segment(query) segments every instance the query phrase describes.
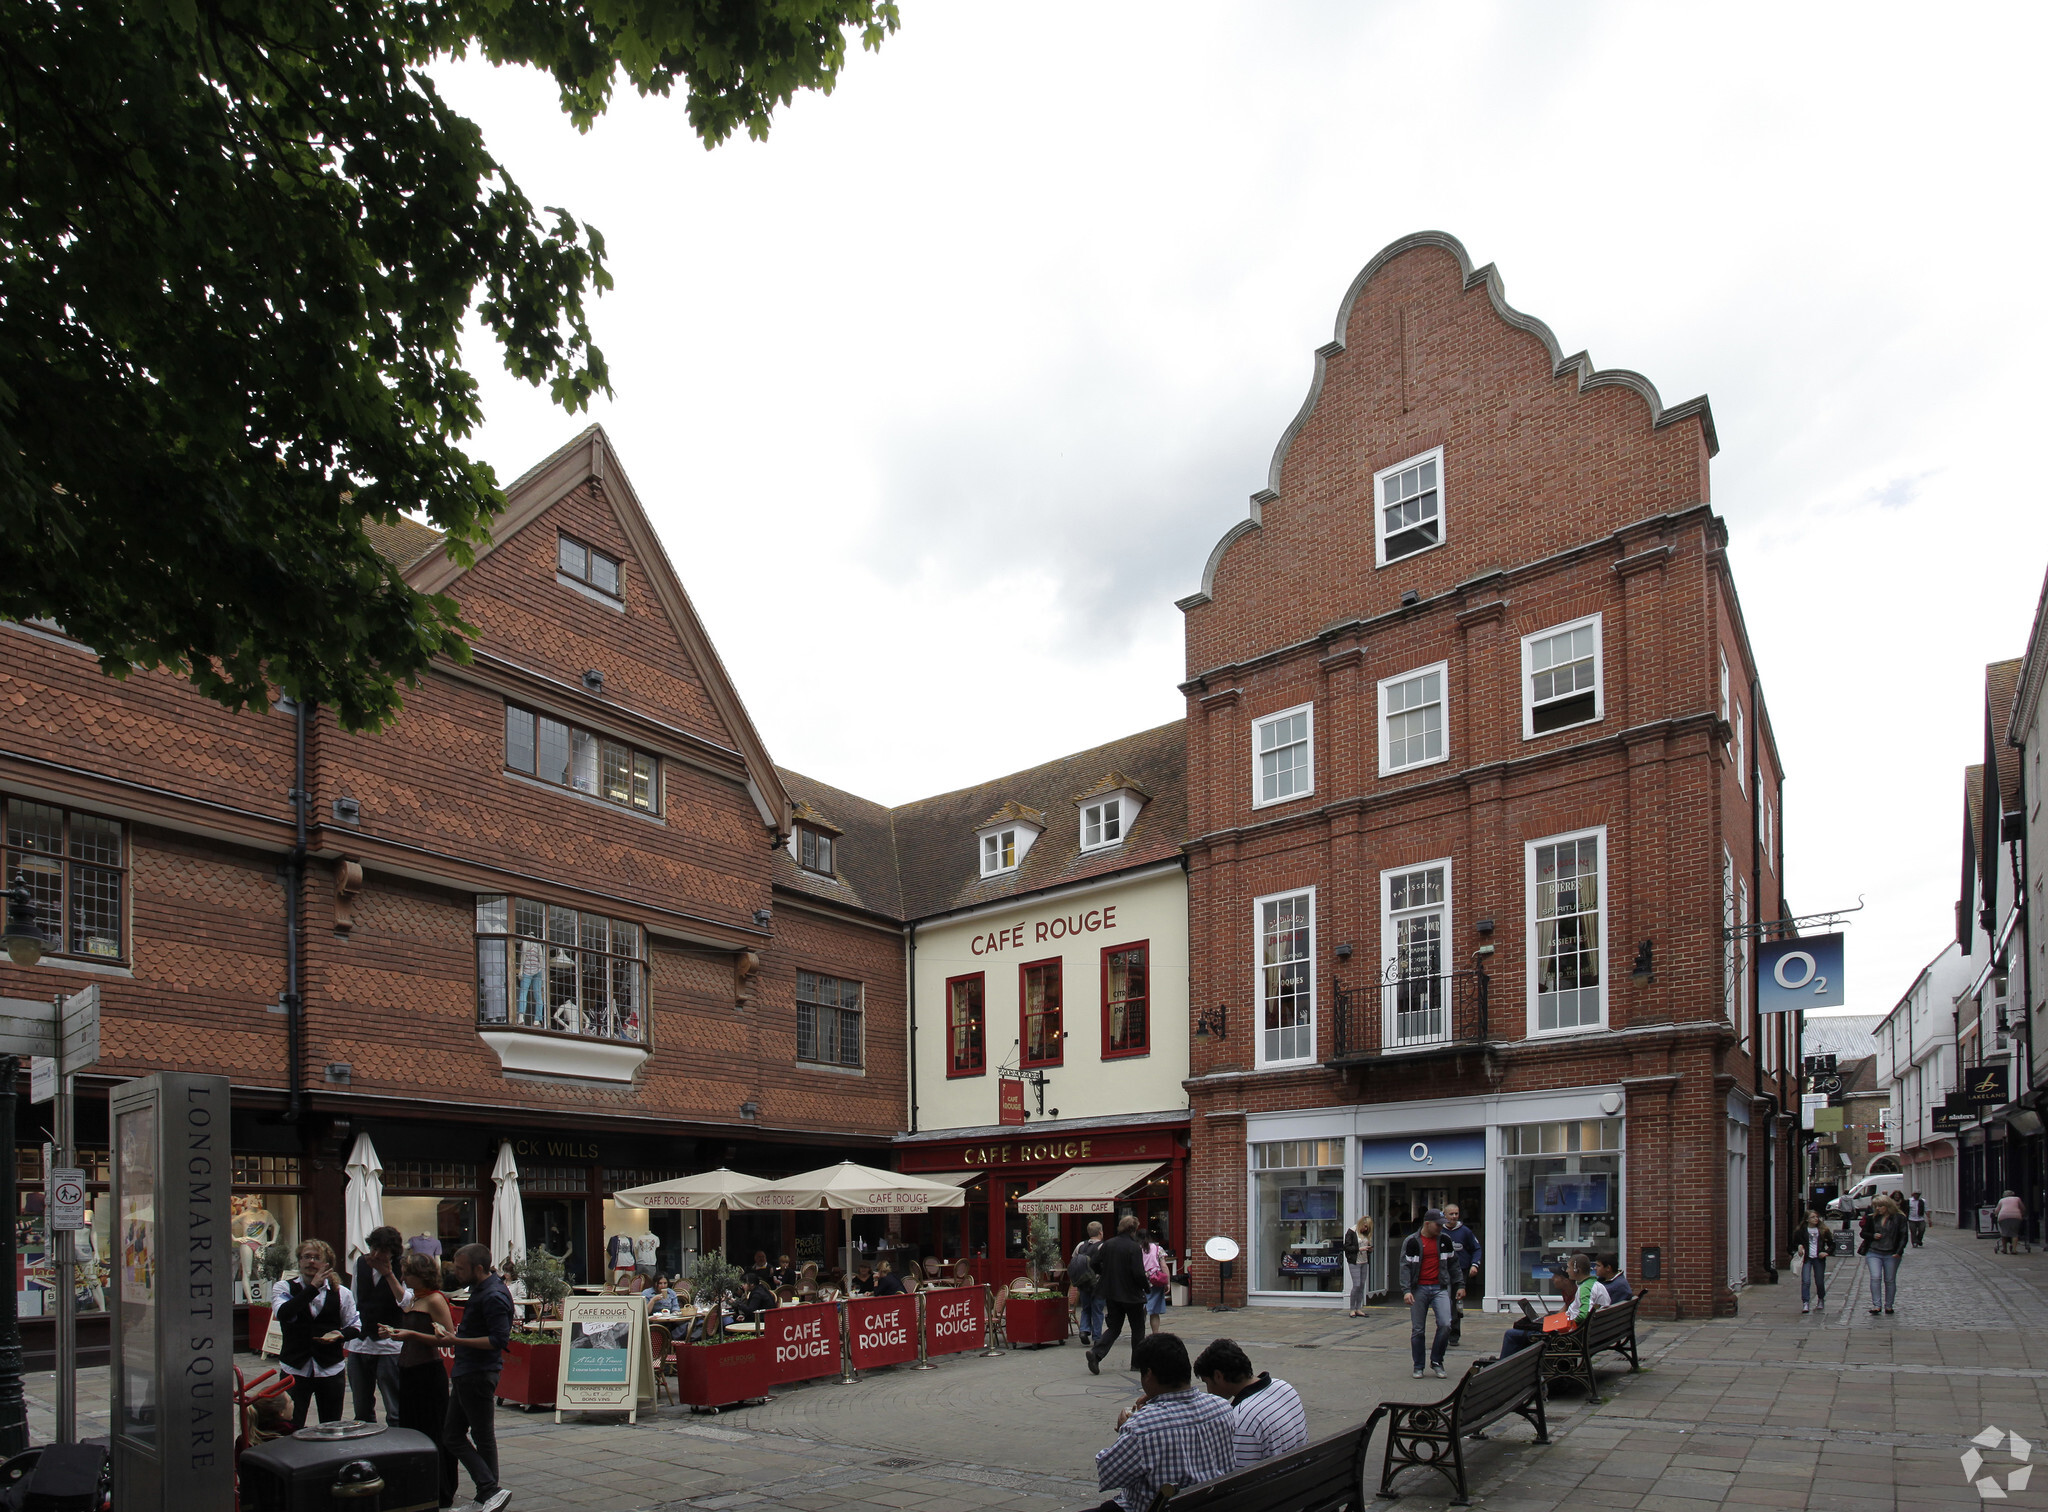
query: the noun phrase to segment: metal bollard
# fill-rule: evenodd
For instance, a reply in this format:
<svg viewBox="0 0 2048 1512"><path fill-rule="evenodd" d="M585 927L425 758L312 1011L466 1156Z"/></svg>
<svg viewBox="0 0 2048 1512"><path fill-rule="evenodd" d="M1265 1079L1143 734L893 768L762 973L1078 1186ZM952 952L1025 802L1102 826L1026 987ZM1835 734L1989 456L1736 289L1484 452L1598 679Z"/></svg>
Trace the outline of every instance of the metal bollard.
<svg viewBox="0 0 2048 1512"><path fill-rule="evenodd" d="M840 1377L833 1384L855 1384L857 1380L851 1357L850 1304L848 1300L842 1300L836 1304L839 1314L842 1343L842 1369Z"/></svg>
<svg viewBox="0 0 2048 1512"><path fill-rule="evenodd" d="M921 1289L915 1296L915 1309L918 1351L918 1357L914 1369L919 1370L927 1370L937 1368L929 1362L927 1355L926 1312L927 1300L926 1295Z"/></svg>
<svg viewBox="0 0 2048 1512"><path fill-rule="evenodd" d="M340 1469L331 1490L332 1500L345 1506L349 1512L382 1512L381 1501L385 1483L375 1463L369 1460L356 1460L345 1463Z"/></svg>

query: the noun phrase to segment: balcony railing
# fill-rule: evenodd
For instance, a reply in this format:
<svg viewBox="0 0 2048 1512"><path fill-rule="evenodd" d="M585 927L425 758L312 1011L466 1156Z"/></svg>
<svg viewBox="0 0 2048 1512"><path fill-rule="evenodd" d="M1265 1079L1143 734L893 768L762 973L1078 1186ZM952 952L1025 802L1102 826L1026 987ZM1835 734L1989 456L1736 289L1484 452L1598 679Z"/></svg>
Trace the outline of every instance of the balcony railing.
<svg viewBox="0 0 2048 1512"><path fill-rule="evenodd" d="M1405 971L1398 964L1389 967L1377 982L1351 989L1340 980L1334 984L1334 1060L1355 1062L1364 1058L1484 1042L1488 1036L1488 995L1491 977L1479 970L1426 974Z"/></svg>

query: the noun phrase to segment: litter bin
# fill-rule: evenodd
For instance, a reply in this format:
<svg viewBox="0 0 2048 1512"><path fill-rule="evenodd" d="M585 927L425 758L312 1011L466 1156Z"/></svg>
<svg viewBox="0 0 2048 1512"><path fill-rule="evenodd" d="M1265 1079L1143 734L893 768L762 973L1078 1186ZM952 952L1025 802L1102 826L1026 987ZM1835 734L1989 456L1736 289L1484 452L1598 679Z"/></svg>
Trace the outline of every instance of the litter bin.
<svg viewBox="0 0 2048 1512"><path fill-rule="evenodd" d="M240 1461L241 1512L434 1512L438 1502L438 1448L428 1436L409 1429L342 1421L308 1427L246 1451ZM372 1494L363 1494L372 1481L359 1466L371 1465L381 1486Z"/></svg>

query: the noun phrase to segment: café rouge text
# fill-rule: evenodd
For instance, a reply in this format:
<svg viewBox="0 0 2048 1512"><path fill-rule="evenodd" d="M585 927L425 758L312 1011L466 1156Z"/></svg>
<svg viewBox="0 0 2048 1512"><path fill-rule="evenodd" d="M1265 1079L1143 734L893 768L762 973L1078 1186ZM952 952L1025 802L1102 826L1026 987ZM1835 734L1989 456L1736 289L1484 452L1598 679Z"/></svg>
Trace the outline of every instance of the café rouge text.
<svg viewBox="0 0 2048 1512"><path fill-rule="evenodd" d="M1110 930L1116 927L1116 905L1109 906L1045 920L1021 922L1003 929L986 932L975 937L970 947L974 955L994 954L1008 948L1024 946L1027 942L1034 945L1090 932Z"/></svg>

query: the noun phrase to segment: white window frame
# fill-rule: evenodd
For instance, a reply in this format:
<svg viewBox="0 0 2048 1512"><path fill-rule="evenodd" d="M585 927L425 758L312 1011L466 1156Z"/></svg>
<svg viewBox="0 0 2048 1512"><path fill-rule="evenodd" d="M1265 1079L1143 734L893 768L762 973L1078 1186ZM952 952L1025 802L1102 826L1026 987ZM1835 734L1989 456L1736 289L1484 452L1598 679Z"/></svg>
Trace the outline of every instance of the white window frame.
<svg viewBox="0 0 2048 1512"><path fill-rule="evenodd" d="M990 877L1015 872L1023 857L1017 843L1017 833L1014 827L991 831L983 835L980 842L981 852L980 856L981 876ZM1008 849L1012 858L1008 864L989 865L989 846L992 841L996 844L996 855L999 859L1004 849Z"/></svg>
<svg viewBox="0 0 2048 1512"><path fill-rule="evenodd" d="M1540 630L1523 637L1521 644L1521 697L1523 716L1523 739L1531 740L1600 722L1604 717L1604 635L1603 614L1597 613ZM1532 694L1533 677L1532 656L1535 642L1587 626L1593 629L1593 715L1588 719L1539 733L1534 726L1537 705Z"/></svg>
<svg viewBox="0 0 2048 1512"><path fill-rule="evenodd" d="M1738 1034L1741 1048L1748 1051L1751 1046L1751 1016L1749 1000L1751 942L1747 931L1751 912L1748 879L1739 875L1736 879L1737 927L1744 931L1736 943Z"/></svg>
<svg viewBox="0 0 2048 1512"><path fill-rule="evenodd" d="M1732 705L1732 755L1738 789L1746 795L1746 751L1744 715L1742 705L1738 698Z"/></svg>
<svg viewBox="0 0 2048 1512"><path fill-rule="evenodd" d="M1724 845L1723 854L1722 898L1723 932L1722 953L1724 1013L1733 1028L1738 1022L1738 975L1737 944L1733 933L1736 922L1736 873L1732 852Z"/></svg>
<svg viewBox="0 0 2048 1512"><path fill-rule="evenodd" d="M1448 542L1448 509L1443 447L1440 445L1374 472L1372 506L1375 531L1376 567L1381 568L1411 561L1431 550L1440 548ZM1432 459L1437 463L1438 540L1432 545L1397 557L1390 563L1386 554L1386 534L1382 485L1387 478Z"/></svg>
<svg viewBox="0 0 2048 1512"><path fill-rule="evenodd" d="M1259 896L1252 900L1252 921L1253 1021L1252 1026L1255 1069L1303 1067L1315 1064L1319 1030L1318 987L1318 929L1317 888L1313 885ZM1265 978L1262 963L1263 909L1266 904L1306 896L1309 904L1308 994L1309 1015L1307 1027L1310 1050L1308 1055L1284 1059L1270 1059L1265 1055L1264 1034Z"/></svg>
<svg viewBox="0 0 2048 1512"><path fill-rule="evenodd" d="M1524 931L1526 1010L1526 1037L1533 1039L1546 1039L1606 1032L1611 1018L1612 948L1608 919L1609 890L1612 862L1607 826L1602 825L1537 837L1525 842ZM1599 1022L1545 1030L1539 1028L1538 1002L1537 901L1536 856L1539 847L1594 837L1598 843L1598 920L1601 973Z"/></svg>
<svg viewBox="0 0 2048 1512"><path fill-rule="evenodd" d="M1451 757L1450 684L1447 661L1441 661L1380 680L1377 684L1379 775L1384 777L1411 772L1419 768L1447 763ZM1390 765L1388 689L1432 673L1438 673L1441 679L1440 708L1442 712L1443 752L1438 757L1421 759L1398 766Z"/></svg>
<svg viewBox="0 0 2048 1512"><path fill-rule="evenodd" d="M1312 796L1315 791L1315 719L1313 702L1308 702L1260 716L1251 722L1251 755L1252 807L1256 809L1281 805ZM1260 730L1271 722L1305 713L1305 743L1307 758L1307 786L1285 796L1268 799L1262 797Z"/></svg>
<svg viewBox="0 0 2048 1512"><path fill-rule="evenodd" d="M1381 978L1382 1049L1386 1052L1448 1041L1455 1036L1454 1012L1455 1005L1449 980L1454 969L1453 950L1454 946L1453 911L1454 893L1453 860L1447 856L1381 870L1379 886L1382 973ZM1406 1045L1397 1045L1392 1031L1394 1011L1386 999L1398 956L1394 914L1391 904L1391 882L1395 877L1437 868L1443 871L1443 898L1440 905L1429 905L1442 910L1443 973L1446 979L1445 1032L1439 1040L1415 1040ZM1402 909L1404 915L1420 914L1424 908Z"/></svg>
<svg viewBox="0 0 2048 1512"><path fill-rule="evenodd" d="M1081 808L1080 825L1080 843L1082 851L1090 851L1114 848L1122 843L1127 828L1123 811L1123 800L1120 794L1105 797L1086 804ZM1103 838L1099 832L1106 827L1103 811L1115 804L1117 835ZM1098 838L1092 842L1087 838L1092 815L1098 831Z"/></svg>
<svg viewBox="0 0 2048 1512"><path fill-rule="evenodd" d="M1725 723L1730 717L1730 703L1731 689L1730 670L1727 659L1725 648L1719 648L1719 716Z"/></svg>

